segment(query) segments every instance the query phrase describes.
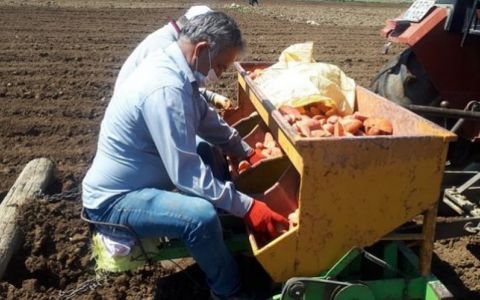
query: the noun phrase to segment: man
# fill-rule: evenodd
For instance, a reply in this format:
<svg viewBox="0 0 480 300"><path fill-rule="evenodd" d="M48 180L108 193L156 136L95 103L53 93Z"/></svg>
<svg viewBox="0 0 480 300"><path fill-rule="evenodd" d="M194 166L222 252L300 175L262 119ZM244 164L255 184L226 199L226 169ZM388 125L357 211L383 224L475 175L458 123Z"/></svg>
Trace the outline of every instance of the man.
<svg viewBox="0 0 480 300"><path fill-rule="evenodd" d="M177 41L181 29L185 23L192 18L213 11L207 6L192 6L185 14L176 21L172 20L161 28L147 36L134 50L129 56L121 68L115 84L115 90L125 81L149 54L159 49L164 49L172 43ZM213 104L219 108L227 109L231 108L231 101L224 96L202 88L201 91L202 95L208 102Z"/></svg>
<svg viewBox="0 0 480 300"><path fill-rule="evenodd" d="M243 142L237 132L226 124L198 93L198 85L219 76L231 65L243 48L241 33L235 21L222 12L211 12L194 18L183 27L178 41L149 55L141 64L116 90L110 102L101 125L97 151L94 161L83 182L83 204L89 217L96 221L129 225L141 238L164 236L183 240L193 257L205 273L214 299L249 299L241 288L237 266L224 244L221 226L215 209L221 209L243 218L254 231L273 237L279 234L275 228L289 225L286 219L274 212L265 204L237 191L232 182L218 181L196 152L196 135L222 148L224 152L255 164L262 156ZM122 233L103 227L103 233L121 237ZM180 193L171 192L175 187Z"/></svg>

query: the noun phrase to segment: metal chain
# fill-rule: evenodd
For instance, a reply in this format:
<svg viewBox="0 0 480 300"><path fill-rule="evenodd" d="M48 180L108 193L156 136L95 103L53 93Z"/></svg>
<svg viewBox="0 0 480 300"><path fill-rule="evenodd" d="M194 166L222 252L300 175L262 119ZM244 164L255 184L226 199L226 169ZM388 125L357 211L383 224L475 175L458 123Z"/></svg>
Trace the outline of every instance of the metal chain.
<svg viewBox="0 0 480 300"><path fill-rule="evenodd" d="M464 226L464 230L470 233L475 234L479 234L480 232L480 222L476 225L475 226L473 222L466 222Z"/></svg>
<svg viewBox="0 0 480 300"><path fill-rule="evenodd" d="M91 291L97 288L102 286L102 284L97 277L92 279L89 279L85 281L77 288L72 289L65 291L60 291L59 294L59 299L62 300L67 300L72 299L76 296L84 293L87 291Z"/></svg>
<svg viewBox="0 0 480 300"><path fill-rule="evenodd" d="M40 190L34 193L34 197L36 198L40 198L46 200L51 203L60 201L61 200L74 200L79 196L81 195L81 190L78 186L67 191L50 195L48 195L40 191Z"/></svg>

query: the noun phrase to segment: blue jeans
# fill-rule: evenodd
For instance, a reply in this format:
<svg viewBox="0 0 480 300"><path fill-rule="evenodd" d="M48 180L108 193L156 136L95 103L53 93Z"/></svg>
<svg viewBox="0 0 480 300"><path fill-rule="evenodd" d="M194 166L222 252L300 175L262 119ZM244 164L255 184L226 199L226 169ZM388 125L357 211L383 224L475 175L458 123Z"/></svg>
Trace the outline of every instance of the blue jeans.
<svg viewBox="0 0 480 300"><path fill-rule="evenodd" d="M165 237L181 239L189 250L192 256L206 275L208 284L215 294L222 296L228 296L236 292L240 286L240 278L237 264L229 252L223 240L222 228L215 208L208 200L193 196L152 188L145 188L121 195L96 209L87 209L88 216L95 221L127 225L136 232L139 238L156 237ZM107 227L96 228L101 232L116 237L129 237L124 232ZM215 175L221 178L222 172L220 167ZM206 164L213 163L205 161Z"/></svg>

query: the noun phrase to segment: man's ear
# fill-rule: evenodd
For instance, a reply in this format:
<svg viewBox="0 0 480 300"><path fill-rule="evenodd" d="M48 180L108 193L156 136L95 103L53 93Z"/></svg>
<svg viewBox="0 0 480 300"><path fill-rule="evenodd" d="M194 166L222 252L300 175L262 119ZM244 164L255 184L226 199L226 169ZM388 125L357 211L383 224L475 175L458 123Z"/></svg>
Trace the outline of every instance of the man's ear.
<svg viewBox="0 0 480 300"><path fill-rule="evenodd" d="M196 58L200 57L201 53L206 49L209 47L208 42L204 41L202 41L195 44L194 52L194 56L198 57Z"/></svg>

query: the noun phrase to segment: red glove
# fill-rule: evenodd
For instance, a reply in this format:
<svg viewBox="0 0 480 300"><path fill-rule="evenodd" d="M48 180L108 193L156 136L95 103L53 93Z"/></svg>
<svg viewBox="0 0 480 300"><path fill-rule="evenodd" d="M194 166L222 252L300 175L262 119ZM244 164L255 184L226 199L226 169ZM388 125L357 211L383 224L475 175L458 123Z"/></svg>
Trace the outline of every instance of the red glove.
<svg viewBox="0 0 480 300"><path fill-rule="evenodd" d="M263 202L254 199L252 205L250 209L244 217L245 222L251 227L253 231L266 234L273 238L278 236L281 232L276 228L282 228L288 229L289 225L288 220L279 214L273 211ZM279 225L281 226L274 226Z"/></svg>
<svg viewBox="0 0 480 300"><path fill-rule="evenodd" d="M248 157L248 160L251 165L253 165L258 162L266 158L263 154L262 154L260 149L256 148Z"/></svg>

